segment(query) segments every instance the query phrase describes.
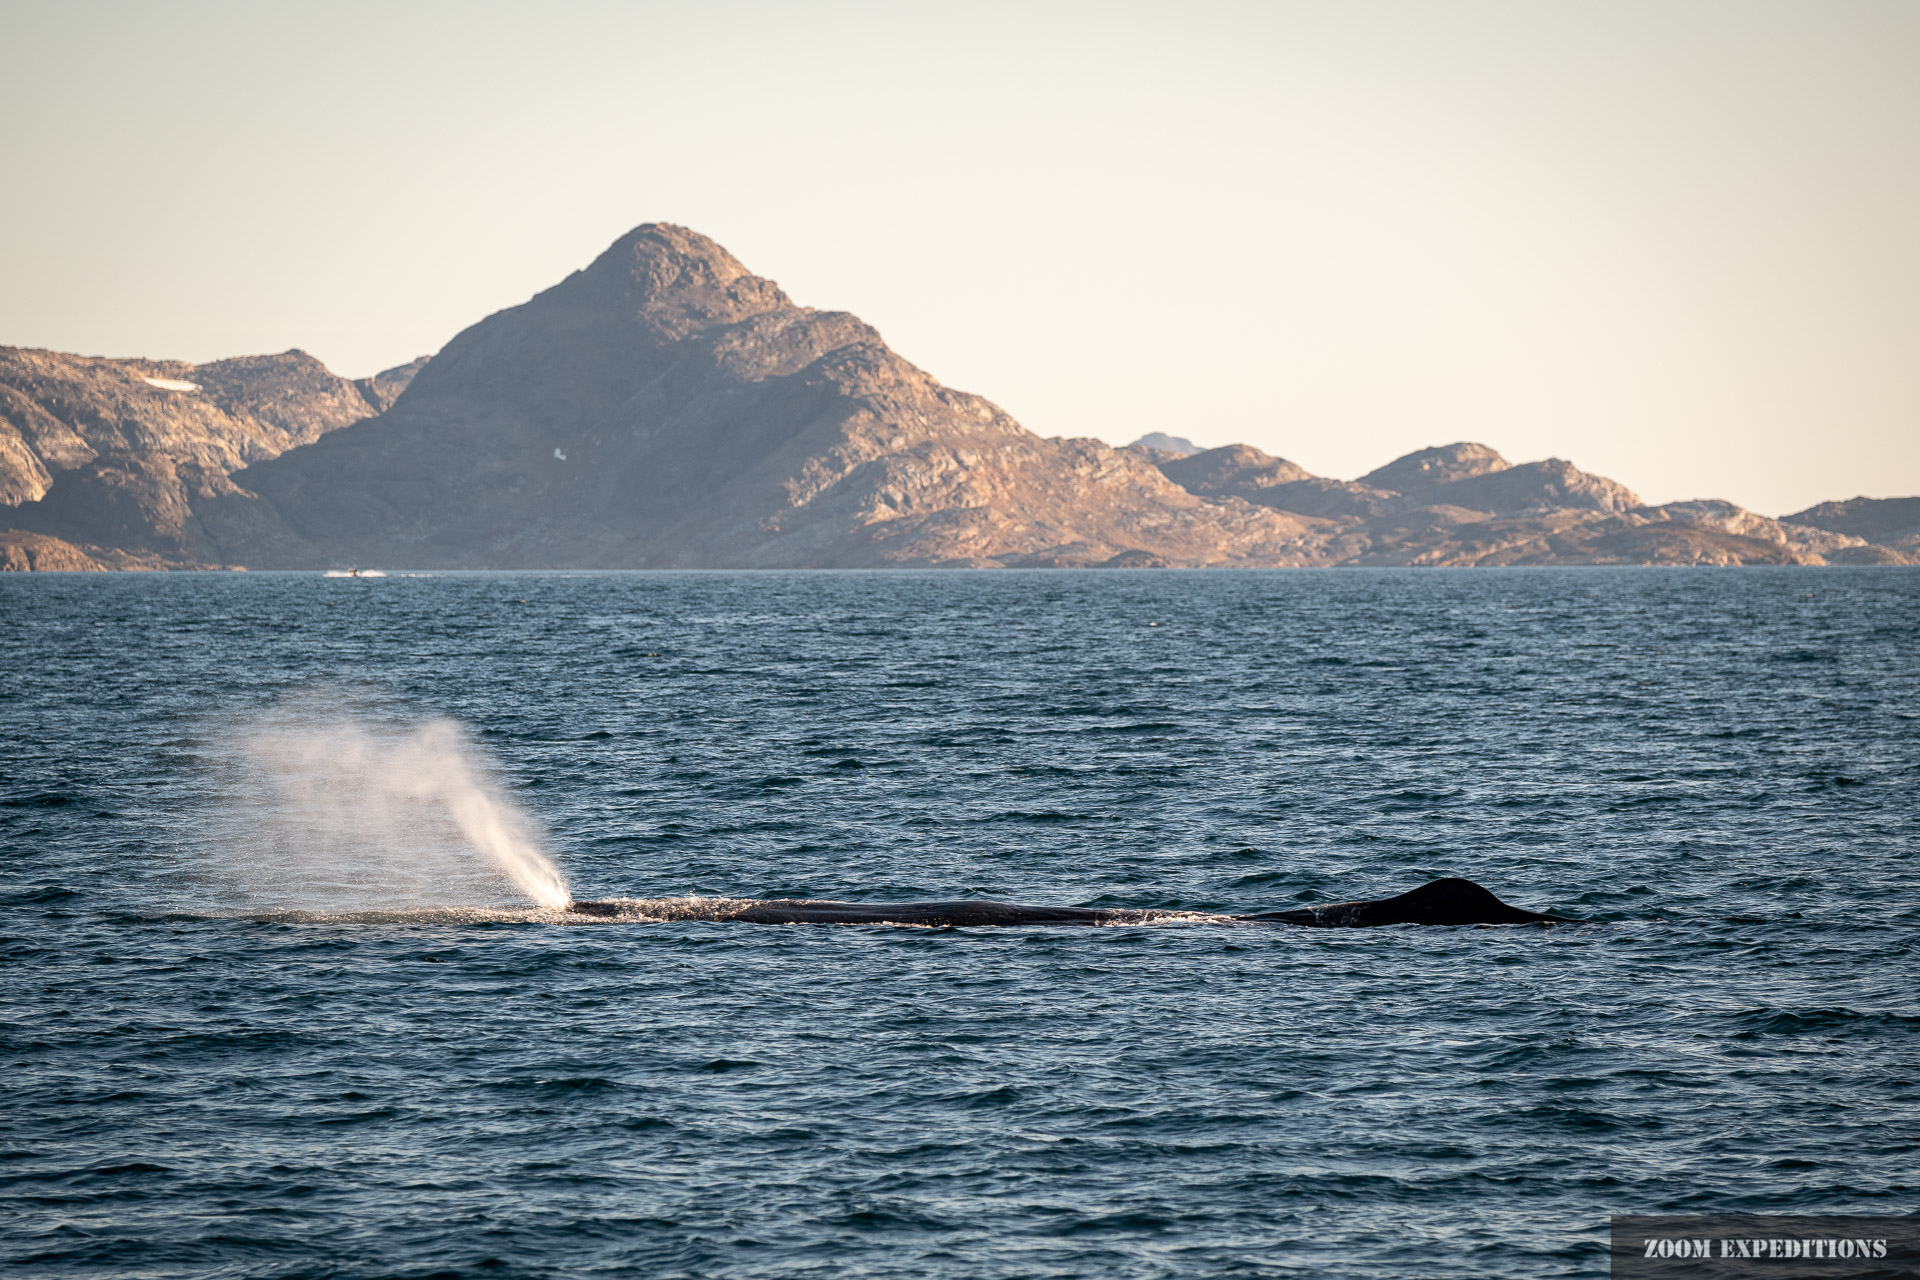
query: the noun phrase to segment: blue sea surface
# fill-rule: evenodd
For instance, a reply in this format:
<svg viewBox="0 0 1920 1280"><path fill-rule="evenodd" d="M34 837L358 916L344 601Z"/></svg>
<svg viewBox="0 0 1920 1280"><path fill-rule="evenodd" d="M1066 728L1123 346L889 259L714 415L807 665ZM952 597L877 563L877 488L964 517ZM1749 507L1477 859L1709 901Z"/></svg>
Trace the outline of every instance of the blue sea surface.
<svg viewBox="0 0 1920 1280"><path fill-rule="evenodd" d="M296 574L8 575L0 581L0 1257L20 1276L263 1277L1480 1277L1605 1276L1612 1213L1915 1213L1920 1184L1920 570L1729 570L491 574L341 579ZM448 913L374 899L353 913L287 909L247 881L250 825L233 817L232 743L247 724L316 706L378 729L452 716L583 897L997 898L1034 903L1244 912L1391 894L1452 874L1583 925L1335 930L1191 925L1007 930L565 922L447 881Z"/></svg>

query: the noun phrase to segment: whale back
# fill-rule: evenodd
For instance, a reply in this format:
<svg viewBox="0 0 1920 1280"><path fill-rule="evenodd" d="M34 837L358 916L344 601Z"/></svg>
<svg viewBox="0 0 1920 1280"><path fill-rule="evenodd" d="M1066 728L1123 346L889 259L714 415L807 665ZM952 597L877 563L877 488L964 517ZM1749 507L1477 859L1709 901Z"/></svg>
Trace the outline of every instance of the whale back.
<svg viewBox="0 0 1920 1280"><path fill-rule="evenodd" d="M1136 924L1175 919L1205 919L1318 927L1363 927L1402 924L1427 925L1461 925L1569 922L1566 918L1523 910L1503 902L1483 886L1462 878L1444 878L1391 898L1330 904L1251 915L1223 917L1164 910L1038 906L983 900L877 903L806 899L715 899L575 901L568 909L575 914L610 919L643 920L663 919L770 924L876 924L933 927L983 927Z"/></svg>
<svg viewBox="0 0 1920 1280"><path fill-rule="evenodd" d="M1254 921L1322 927L1367 927L1400 924L1457 925L1566 922L1566 918L1523 910L1506 903L1480 884L1460 877L1443 878L1391 898L1337 903L1241 917Z"/></svg>

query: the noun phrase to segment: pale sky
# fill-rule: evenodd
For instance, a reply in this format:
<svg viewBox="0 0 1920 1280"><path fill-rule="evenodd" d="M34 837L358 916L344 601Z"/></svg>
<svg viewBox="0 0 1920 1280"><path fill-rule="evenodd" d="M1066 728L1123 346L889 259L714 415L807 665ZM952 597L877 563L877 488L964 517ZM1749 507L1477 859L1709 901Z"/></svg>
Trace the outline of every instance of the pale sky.
<svg viewBox="0 0 1920 1280"><path fill-rule="evenodd" d="M1156 429L1211 445L1242 441L1343 478L1428 444L1480 439L1517 461L1563 456L1660 501L1717 496L1775 515L1827 498L1920 494L1920 2L1495 2L775 4L104 4L0 3L0 343L194 361L300 346L352 377L434 350L466 325L554 283L635 223L676 221L712 236L803 304L860 314L902 354L951 385L988 396L1037 433L1126 441Z"/></svg>

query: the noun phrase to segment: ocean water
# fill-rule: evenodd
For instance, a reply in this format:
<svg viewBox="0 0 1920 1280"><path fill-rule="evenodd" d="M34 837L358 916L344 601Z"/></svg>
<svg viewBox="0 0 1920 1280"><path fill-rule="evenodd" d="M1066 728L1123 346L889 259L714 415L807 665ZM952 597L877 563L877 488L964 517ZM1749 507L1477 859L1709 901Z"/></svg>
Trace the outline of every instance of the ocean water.
<svg viewBox="0 0 1920 1280"><path fill-rule="evenodd" d="M1898 569L394 575L9 575L0 581L0 1084L0 1257L20 1276L474 1277L1604 1276L1607 1216L1632 1212L1914 1213L1920 1201L1920 572ZM994 930L596 922L533 905L475 842L551 858L578 897L998 898L1043 903L1243 912L1398 892L1444 874L1471 876L1513 903L1590 920L1566 927L1321 930L1192 925Z"/></svg>

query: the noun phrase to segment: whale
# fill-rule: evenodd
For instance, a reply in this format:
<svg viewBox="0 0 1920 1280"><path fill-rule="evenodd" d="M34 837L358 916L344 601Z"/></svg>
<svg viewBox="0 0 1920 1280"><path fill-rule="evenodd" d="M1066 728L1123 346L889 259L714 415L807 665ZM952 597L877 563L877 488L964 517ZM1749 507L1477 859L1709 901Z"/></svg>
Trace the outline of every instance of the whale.
<svg viewBox="0 0 1920 1280"><path fill-rule="evenodd" d="M1448 926L1474 925L1578 923L1574 918L1526 910L1506 903L1482 885L1468 879L1453 877L1439 879L1395 897L1325 904L1237 917L1248 922L1315 927L1374 927L1402 924Z"/></svg>
<svg viewBox="0 0 1920 1280"><path fill-rule="evenodd" d="M1461 878L1442 878L1393 897L1324 904L1252 914L1226 914L1155 909L1062 907L979 900L877 903L806 899L674 899L672 918L755 924L816 924L942 927L1101 926L1175 921L1325 928L1379 927L1393 925L1448 926L1577 923L1573 918L1522 909L1508 904L1480 884ZM620 899L575 901L566 910L580 915L610 919L659 919L650 904Z"/></svg>

